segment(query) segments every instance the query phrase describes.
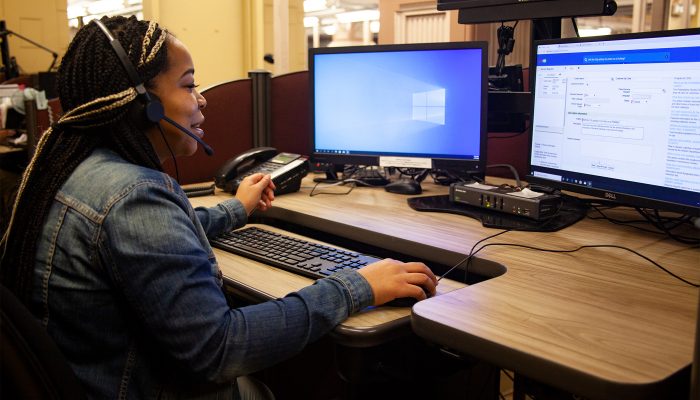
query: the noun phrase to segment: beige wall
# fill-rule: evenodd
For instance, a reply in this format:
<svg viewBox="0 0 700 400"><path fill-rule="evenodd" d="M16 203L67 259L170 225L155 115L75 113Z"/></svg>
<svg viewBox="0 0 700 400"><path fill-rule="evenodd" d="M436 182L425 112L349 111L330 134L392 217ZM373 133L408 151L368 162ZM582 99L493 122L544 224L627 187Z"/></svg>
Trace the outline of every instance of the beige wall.
<svg viewBox="0 0 700 400"><path fill-rule="evenodd" d="M66 11L66 0L0 0L0 19L5 20L7 28L52 50L59 54L58 62L68 46L68 25ZM16 37L10 36L9 41L10 55L16 57L21 73L29 74L46 71L50 65L52 60L51 54L39 48Z"/></svg>
<svg viewBox="0 0 700 400"><path fill-rule="evenodd" d="M154 20L171 32L187 46L193 56L196 72L196 79L200 85L206 86L223 81L246 77L249 65L256 52L243 39L251 35L255 36L257 21L254 14L256 10L252 7L248 7L248 1L212 0L194 2L190 0L144 0L143 5L145 19Z"/></svg>
<svg viewBox="0 0 700 400"><path fill-rule="evenodd" d="M273 55L276 61L274 65L265 62L263 68L277 75L307 69L307 42L306 33L303 23L304 14L303 5L303 0L264 0L264 53ZM286 12L275 8L281 6L286 6ZM275 22L282 19L286 21L282 23Z"/></svg>
<svg viewBox="0 0 700 400"><path fill-rule="evenodd" d="M210 0L195 2L188 0L144 0L144 18L155 20L174 34L187 45L194 58L197 81L205 87L219 82L247 77L249 71L256 69L265 69L277 74L306 69L306 39L303 26L303 0L288 0L288 23L280 34L286 34L289 42L287 68L282 70L263 61L264 53L274 53L275 33L273 29L273 22L275 17L274 0Z"/></svg>
<svg viewBox="0 0 700 400"><path fill-rule="evenodd" d="M304 13L303 4L303 0L289 0L289 22L287 34L289 35L289 70L284 72L303 70L308 69L308 50L306 32L303 23Z"/></svg>

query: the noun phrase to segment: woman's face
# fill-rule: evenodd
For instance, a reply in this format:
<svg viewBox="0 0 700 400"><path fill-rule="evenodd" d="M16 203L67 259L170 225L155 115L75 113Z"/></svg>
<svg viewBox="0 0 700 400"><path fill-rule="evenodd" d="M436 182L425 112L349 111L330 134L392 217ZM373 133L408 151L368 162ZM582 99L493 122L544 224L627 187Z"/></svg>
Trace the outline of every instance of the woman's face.
<svg viewBox="0 0 700 400"><path fill-rule="evenodd" d="M168 52L168 67L166 71L159 74L153 79L153 87L149 91L159 97L164 109L165 115L201 138L205 135L200 126L205 119L201 111L206 107L206 100L196 89L194 77L194 67L191 55L183 43L174 37L170 36L167 40ZM167 122L161 120L160 125L169 146L175 157L191 155L198 149L196 141ZM162 162L171 157L170 151L156 125L148 130L147 135Z"/></svg>

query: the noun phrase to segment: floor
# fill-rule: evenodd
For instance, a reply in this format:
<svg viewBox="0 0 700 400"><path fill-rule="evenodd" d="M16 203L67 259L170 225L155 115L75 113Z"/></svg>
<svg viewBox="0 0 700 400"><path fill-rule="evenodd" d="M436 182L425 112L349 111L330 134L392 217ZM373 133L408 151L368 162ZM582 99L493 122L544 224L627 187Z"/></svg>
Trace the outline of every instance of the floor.
<svg viewBox="0 0 700 400"><path fill-rule="evenodd" d="M513 400L513 379L512 381L513 373L510 371L502 370L500 378L500 390L501 400Z"/></svg>

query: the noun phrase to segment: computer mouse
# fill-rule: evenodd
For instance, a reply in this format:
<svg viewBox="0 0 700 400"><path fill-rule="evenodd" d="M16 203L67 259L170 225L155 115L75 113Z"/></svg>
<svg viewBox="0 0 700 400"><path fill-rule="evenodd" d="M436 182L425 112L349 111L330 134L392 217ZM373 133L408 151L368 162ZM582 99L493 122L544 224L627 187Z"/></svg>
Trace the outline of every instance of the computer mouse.
<svg viewBox="0 0 700 400"><path fill-rule="evenodd" d="M411 307L418 301L416 298L410 297L403 297L401 298L397 298L384 304L385 306L396 307Z"/></svg>
<svg viewBox="0 0 700 400"><path fill-rule="evenodd" d="M397 307L412 307L418 300L413 297L400 297L402 298L397 298L384 304L384 305L388 306ZM424 289L426 295L426 299L432 297L430 293Z"/></svg>
<svg viewBox="0 0 700 400"><path fill-rule="evenodd" d="M422 189L420 183L413 179L400 179L390 183L385 186L385 189L387 192L401 194L418 194L422 193Z"/></svg>

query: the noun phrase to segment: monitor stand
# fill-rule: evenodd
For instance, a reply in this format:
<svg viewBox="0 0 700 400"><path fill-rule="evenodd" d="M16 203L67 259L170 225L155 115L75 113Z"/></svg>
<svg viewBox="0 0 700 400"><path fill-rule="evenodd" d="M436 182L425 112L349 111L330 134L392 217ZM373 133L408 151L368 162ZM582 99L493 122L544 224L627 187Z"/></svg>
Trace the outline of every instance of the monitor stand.
<svg viewBox="0 0 700 400"><path fill-rule="evenodd" d="M335 164L329 164L324 170L325 174L325 178L314 178L313 181L319 183L317 182L324 183L335 183L340 180L337 173L337 169ZM342 171L342 164L340 167Z"/></svg>
<svg viewBox="0 0 700 400"><path fill-rule="evenodd" d="M585 204L567 196L563 197L564 203L558 213L552 218L540 220L535 220L524 217L500 212L450 201L448 195L414 197L407 199L408 205L413 209L418 211L441 212L462 215L480 220L484 227L502 229L525 231L548 232L558 231L575 223L586 215L588 208Z"/></svg>

